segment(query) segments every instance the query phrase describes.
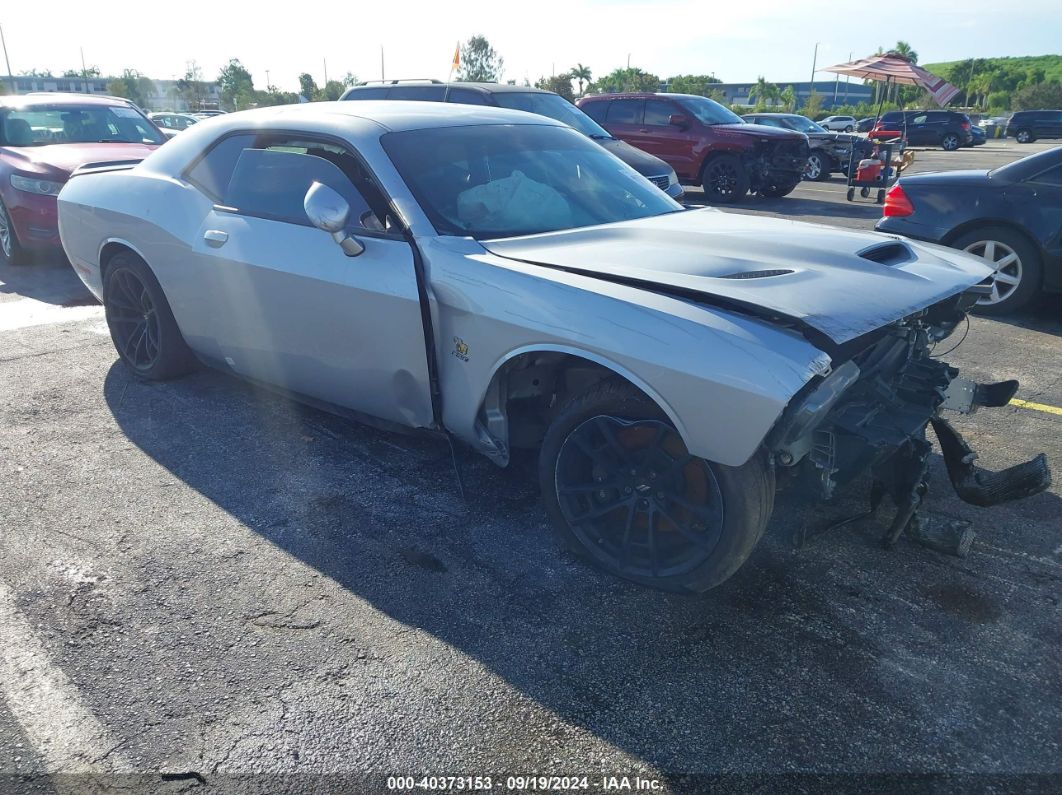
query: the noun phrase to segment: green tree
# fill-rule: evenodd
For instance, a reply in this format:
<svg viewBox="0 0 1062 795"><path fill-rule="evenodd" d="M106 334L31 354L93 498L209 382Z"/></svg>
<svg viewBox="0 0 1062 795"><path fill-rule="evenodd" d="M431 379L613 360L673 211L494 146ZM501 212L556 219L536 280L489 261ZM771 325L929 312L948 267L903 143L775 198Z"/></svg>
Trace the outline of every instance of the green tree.
<svg viewBox="0 0 1062 795"><path fill-rule="evenodd" d="M575 98L573 93L571 84L572 76L569 72L549 77L541 77L535 83L535 87L553 92L558 94L573 103Z"/></svg>
<svg viewBox="0 0 1062 795"><path fill-rule="evenodd" d="M817 120L817 117L821 116L823 111L823 97L815 91L813 89L802 109L803 115L813 120Z"/></svg>
<svg viewBox="0 0 1062 795"><path fill-rule="evenodd" d="M300 95L310 102L314 100L318 97L319 90L312 76L308 73L301 73L298 78L300 89Z"/></svg>
<svg viewBox="0 0 1062 795"><path fill-rule="evenodd" d="M581 96L584 92L584 85L588 85L593 81L592 72L590 68L578 62L570 71L571 78L576 80L578 84L578 94Z"/></svg>
<svg viewBox="0 0 1062 795"><path fill-rule="evenodd" d="M83 79L98 78L102 75L98 66L93 66L81 69L68 69L63 72L62 77L67 78L79 78Z"/></svg>
<svg viewBox="0 0 1062 795"><path fill-rule="evenodd" d="M1049 109L1062 107L1062 82L1052 80L1027 86L1014 93L1011 104L1014 110Z"/></svg>
<svg viewBox="0 0 1062 795"><path fill-rule="evenodd" d="M50 78L55 77L50 69L39 70L34 68L29 70L24 70L18 73L21 76L43 78Z"/></svg>
<svg viewBox="0 0 1062 795"><path fill-rule="evenodd" d="M125 69L120 77L114 78L107 83L107 92L112 95L127 98L139 107L146 107L149 103L149 99L155 92L155 87L152 81L135 70L131 69Z"/></svg>
<svg viewBox="0 0 1062 795"><path fill-rule="evenodd" d="M918 54L907 41L899 40L889 54L897 55L912 63L917 63L918 59Z"/></svg>
<svg viewBox="0 0 1062 795"><path fill-rule="evenodd" d="M343 82L336 80L329 80L324 87L319 93L319 98L329 101L334 101L339 100L346 87Z"/></svg>
<svg viewBox="0 0 1062 795"><path fill-rule="evenodd" d="M715 91L711 86L722 82L713 75L691 75L678 75L667 78L666 82L669 92L706 96Z"/></svg>
<svg viewBox="0 0 1062 795"><path fill-rule="evenodd" d="M756 110L762 111L769 105L780 99L780 91L776 85L767 81L764 76L759 76L756 83L750 90L750 99L755 97L756 101L755 106Z"/></svg>
<svg viewBox="0 0 1062 795"><path fill-rule="evenodd" d="M226 66L221 69L217 79L222 104L228 109L237 110L246 109L256 104L256 94L254 89L252 76L238 59L231 59Z"/></svg>
<svg viewBox="0 0 1062 795"><path fill-rule="evenodd" d="M481 35L474 35L461 47L460 58L457 80L464 82L498 82L503 74L503 59L491 46L486 38Z"/></svg>
<svg viewBox="0 0 1062 795"><path fill-rule="evenodd" d="M255 91L255 102L259 107L263 107L288 104L295 104L299 101L297 92L282 92L275 86L271 86L265 91Z"/></svg>
<svg viewBox="0 0 1062 795"><path fill-rule="evenodd" d="M598 92L644 91L653 92L659 91L661 83L660 77L636 67L617 69L594 82L594 87Z"/></svg>
<svg viewBox="0 0 1062 795"><path fill-rule="evenodd" d="M780 92L780 99L784 111L790 113L795 110L797 101L796 94L794 86L790 85Z"/></svg>
<svg viewBox="0 0 1062 795"><path fill-rule="evenodd" d="M349 87L357 85L359 82L358 77L352 73L353 72L348 71L343 78L341 82L344 87Z"/></svg>
<svg viewBox="0 0 1062 795"><path fill-rule="evenodd" d="M187 109L194 111L201 109L206 95L206 85L203 79L202 69L194 59L186 63L186 71L183 77L177 81L177 89L179 98Z"/></svg>

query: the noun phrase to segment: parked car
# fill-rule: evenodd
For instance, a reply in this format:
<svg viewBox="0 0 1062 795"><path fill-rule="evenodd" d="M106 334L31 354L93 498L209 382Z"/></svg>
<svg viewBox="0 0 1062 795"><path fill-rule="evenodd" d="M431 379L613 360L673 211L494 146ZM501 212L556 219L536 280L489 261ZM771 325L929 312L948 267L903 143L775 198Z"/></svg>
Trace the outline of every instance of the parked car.
<svg viewBox="0 0 1062 795"><path fill-rule="evenodd" d="M985 144L987 140L987 135L984 129L978 125L973 125L971 128L971 141L967 146L973 147Z"/></svg>
<svg viewBox="0 0 1062 795"><path fill-rule="evenodd" d="M876 117L866 117L858 121L856 125L856 132L862 133L866 133L872 130L877 120Z"/></svg>
<svg viewBox="0 0 1062 795"><path fill-rule="evenodd" d="M896 233L921 240L955 247L985 258L994 269L991 292L978 299L977 311L987 314L1004 314L1024 307L1042 291L1062 292L1062 147L1029 156L991 171L956 171L903 176L886 197L883 219L876 225L880 231Z"/></svg>
<svg viewBox="0 0 1062 795"><path fill-rule="evenodd" d="M0 97L0 261L12 264L24 264L32 252L39 250L57 250L60 244L56 215L56 197L72 171L82 164L94 161L139 160L166 140L160 130L131 103L118 99L54 93Z"/></svg>
<svg viewBox="0 0 1062 795"><path fill-rule="evenodd" d="M955 330L990 267L965 253L848 230L683 207L602 148L560 121L504 109L393 102L334 102L251 110L191 128L139 165L75 175L60 194L62 242L81 279L102 302L119 358L136 377L156 381L185 373L195 358L348 415L374 418L374 423L451 435L503 466L516 446L539 449L539 479L549 518L577 553L611 573L663 589L702 591L727 579L750 554L770 518L776 477L806 475L805 493L828 494L872 465L901 504L917 498L930 446L923 438L928 421L943 435L951 429L936 412L957 371L930 357L930 346ZM980 477L965 452L944 452L959 478ZM991 501L1018 496L1004 473L992 481ZM1042 457L1025 466L1041 473L1026 494L1046 488L1049 478ZM998 405L1000 388L972 389L955 390ZM961 480L967 499L984 499L986 488Z"/></svg>
<svg viewBox="0 0 1062 795"><path fill-rule="evenodd" d="M180 131L185 129L199 122L199 118L189 114L170 112L157 112L148 114L148 117L157 125L162 128L171 130Z"/></svg>
<svg viewBox="0 0 1062 795"><path fill-rule="evenodd" d="M856 119L852 116L834 115L830 115L817 123L826 130L850 133L855 131L857 123Z"/></svg>
<svg viewBox="0 0 1062 795"><path fill-rule="evenodd" d="M204 110L195 112L193 115L200 118L209 118L225 114L226 111L219 110L215 109L213 110Z"/></svg>
<svg viewBox="0 0 1062 795"><path fill-rule="evenodd" d="M1042 138L1062 138L1062 110L1036 110L1034 111L1018 111L1012 115L1006 129L1005 137L1013 137L1019 143L1030 143Z"/></svg>
<svg viewBox="0 0 1062 795"><path fill-rule="evenodd" d="M791 130L802 133L808 137L810 150L803 178L810 180L828 180L832 172L846 172L849 166L853 143L857 140L856 136L828 131L815 122L802 115L786 113L753 113L742 116L746 122Z"/></svg>
<svg viewBox="0 0 1062 795"><path fill-rule="evenodd" d="M972 125L967 115L953 111L939 110L915 111L888 111L878 121L871 132L871 137L880 137L884 134L904 135L911 146L938 146L947 151L953 151L971 144L973 135L971 131Z"/></svg>
<svg viewBox="0 0 1062 795"><path fill-rule="evenodd" d="M569 101L552 92L528 87L493 83L445 83L435 80L392 80L392 81L349 87L340 100L365 100L376 99L448 102L461 104L500 107L535 113L563 122L586 135L640 173L672 198L681 199L685 193L673 168L667 163L614 137Z"/></svg>
<svg viewBox="0 0 1062 795"><path fill-rule="evenodd" d="M791 192L802 179L809 152L807 136L796 132L750 124L720 104L702 96L664 93L627 93L588 96L579 100L578 106L611 134L662 159L673 167L684 184L702 185L708 203L733 203L741 200L750 190L764 197L781 197Z"/></svg>

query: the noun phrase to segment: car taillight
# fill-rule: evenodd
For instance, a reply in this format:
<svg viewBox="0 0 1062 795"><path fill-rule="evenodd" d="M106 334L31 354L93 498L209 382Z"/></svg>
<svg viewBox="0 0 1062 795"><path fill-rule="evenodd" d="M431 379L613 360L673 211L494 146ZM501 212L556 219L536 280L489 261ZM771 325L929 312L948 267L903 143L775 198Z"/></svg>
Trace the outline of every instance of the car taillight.
<svg viewBox="0 0 1062 795"><path fill-rule="evenodd" d="M883 211L885 217L905 217L914 214L914 206L904 191L901 185L898 183L888 191L884 204Z"/></svg>
<svg viewBox="0 0 1062 795"><path fill-rule="evenodd" d="M961 128L965 130L970 130L971 128L971 123L967 121L963 121L965 122L961 122Z"/></svg>

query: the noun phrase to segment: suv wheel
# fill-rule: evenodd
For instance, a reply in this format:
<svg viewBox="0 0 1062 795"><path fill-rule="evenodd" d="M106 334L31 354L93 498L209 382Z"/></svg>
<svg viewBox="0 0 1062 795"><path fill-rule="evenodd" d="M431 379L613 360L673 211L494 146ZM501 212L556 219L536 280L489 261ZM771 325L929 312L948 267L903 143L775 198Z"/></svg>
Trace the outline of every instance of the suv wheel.
<svg viewBox="0 0 1062 795"><path fill-rule="evenodd" d="M960 146L960 141L958 136L953 133L947 133L942 137L941 144L942 148L946 151L956 151Z"/></svg>
<svg viewBox="0 0 1062 795"><path fill-rule="evenodd" d="M1033 143L1036 139L1031 131L1023 129L1018 131L1015 137L1017 142L1023 144Z"/></svg>
<svg viewBox="0 0 1062 795"><path fill-rule="evenodd" d="M655 402L626 383L607 379L570 400L558 413L544 439L540 454L539 477L546 509L553 524L575 554L609 573L647 586L673 591L703 592L723 582L742 565L762 535L774 506L774 474L762 451L741 466L729 467L690 455L681 437Z"/></svg>
<svg viewBox="0 0 1062 795"><path fill-rule="evenodd" d="M718 155L709 159L702 170L702 185L707 203L734 203L740 201L749 190L749 180L744 167L739 158L733 155Z"/></svg>
<svg viewBox="0 0 1062 795"><path fill-rule="evenodd" d="M809 154L806 167L803 175L804 179L814 181L821 181L829 179L831 171L832 162L829 156L820 151L813 151Z"/></svg>
<svg viewBox="0 0 1062 795"><path fill-rule="evenodd" d="M844 129L845 134L846 133L851 133L855 130L853 125L847 125Z"/></svg>
<svg viewBox="0 0 1062 795"><path fill-rule="evenodd" d="M980 314L993 315L1006 314L1026 306L1038 295L1042 279L1042 263L1036 248L1023 235L1009 228L997 226L989 226L965 233L951 242L952 247L961 249L982 258L997 271L984 282L991 285L992 291L990 295L979 298L974 310Z"/></svg>

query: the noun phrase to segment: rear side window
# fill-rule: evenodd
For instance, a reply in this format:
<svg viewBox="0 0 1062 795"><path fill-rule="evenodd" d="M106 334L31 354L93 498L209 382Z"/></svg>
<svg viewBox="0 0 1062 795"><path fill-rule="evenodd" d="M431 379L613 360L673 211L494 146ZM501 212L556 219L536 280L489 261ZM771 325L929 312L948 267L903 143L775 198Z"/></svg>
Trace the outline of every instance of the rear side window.
<svg viewBox="0 0 1062 795"><path fill-rule="evenodd" d="M460 88L452 88L448 96L448 101L452 103L478 105L487 105L488 103L484 94L480 92L468 89Z"/></svg>
<svg viewBox="0 0 1062 795"><path fill-rule="evenodd" d="M646 100L644 111L644 124L658 126L668 126L670 123L670 116L678 112L669 102L658 100Z"/></svg>
<svg viewBox="0 0 1062 795"><path fill-rule="evenodd" d="M445 86L439 85L418 86L416 85L401 85L391 88L388 99L397 100L433 101L440 102L444 100Z"/></svg>
<svg viewBox="0 0 1062 795"><path fill-rule="evenodd" d="M610 102L606 101L598 101L594 102L587 102L579 108L596 122L600 124L605 122Z"/></svg>
<svg viewBox="0 0 1062 795"><path fill-rule="evenodd" d="M1062 187L1062 165L1044 171L1029 180L1036 183Z"/></svg>
<svg viewBox="0 0 1062 795"><path fill-rule="evenodd" d="M219 142L202 157L186 174L186 178L198 187L216 202L221 202L228 188L234 170L242 152L253 145L256 136L249 134L228 137Z"/></svg>
<svg viewBox="0 0 1062 795"><path fill-rule="evenodd" d="M642 121L642 112L644 101L637 99L619 99L611 102L606 119L607 123L612 124L640 124Z"/></svg>
<svg viewBox="0 0 1062 795"><path fill-rule="evenodd" d="M344 99L349 100L357 100L384 99L388 98L389 88L385 87L371 87L367 88L359 88L350 92Z"/></svg>

